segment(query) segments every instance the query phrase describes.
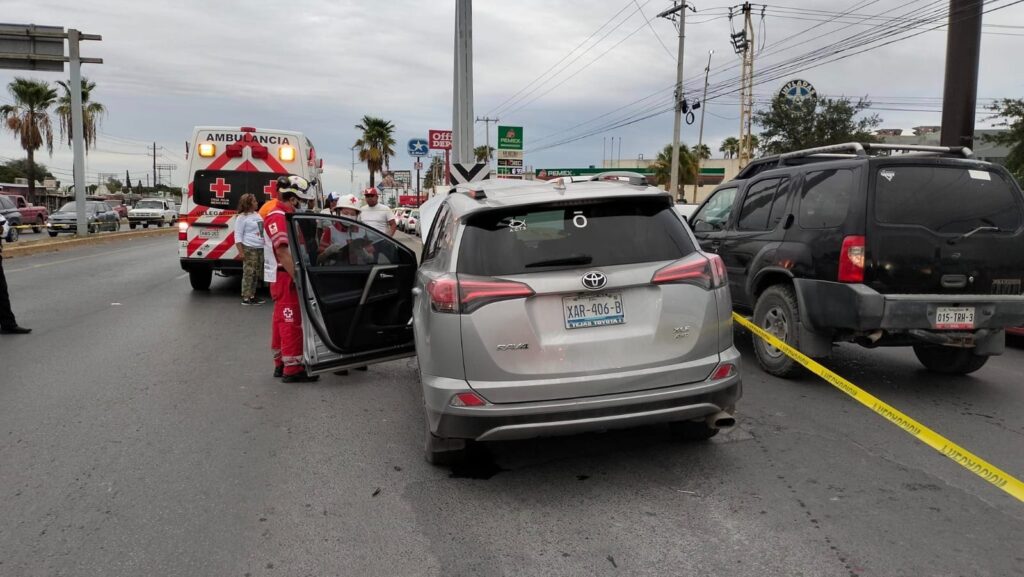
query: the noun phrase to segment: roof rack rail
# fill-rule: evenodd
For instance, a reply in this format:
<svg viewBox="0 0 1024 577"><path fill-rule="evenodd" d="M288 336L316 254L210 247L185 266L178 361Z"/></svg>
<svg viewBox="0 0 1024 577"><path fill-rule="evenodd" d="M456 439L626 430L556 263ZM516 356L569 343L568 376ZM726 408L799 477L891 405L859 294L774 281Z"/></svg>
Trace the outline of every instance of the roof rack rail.
<svg viewBox="0 0 1024 577"><path fill-rule="evenodd" d="M960 156L971 159L973 152L969 147L961 147L891 144L849 142L838 144L795 151L779 155L779 164L783 165L787 160L823 154L845 153L857 156L867 156L867 150L880 150L918 152Z"/></svg>
<svg viewBox="0 0 1024 577"><path fill-rule="evenodd" d="M587 181L599 181L611 178L622 177L627 178L630 185L637 186L648 186L647 177L641 173L630 171L608 171L606 172L598 173L591 176Z"/></svg>

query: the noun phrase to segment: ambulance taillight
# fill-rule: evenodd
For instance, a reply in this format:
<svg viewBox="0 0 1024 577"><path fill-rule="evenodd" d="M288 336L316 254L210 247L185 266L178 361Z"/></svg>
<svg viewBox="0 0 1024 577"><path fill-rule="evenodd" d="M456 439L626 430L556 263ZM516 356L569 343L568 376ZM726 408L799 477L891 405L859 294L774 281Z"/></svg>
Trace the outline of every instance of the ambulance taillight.
<svg viewBox="0 0 1024 577"><path fill-rule="evenodd" d="M189 226L188 222L183 219L178 222L178 241L187 241L187 234Z"/></svg>

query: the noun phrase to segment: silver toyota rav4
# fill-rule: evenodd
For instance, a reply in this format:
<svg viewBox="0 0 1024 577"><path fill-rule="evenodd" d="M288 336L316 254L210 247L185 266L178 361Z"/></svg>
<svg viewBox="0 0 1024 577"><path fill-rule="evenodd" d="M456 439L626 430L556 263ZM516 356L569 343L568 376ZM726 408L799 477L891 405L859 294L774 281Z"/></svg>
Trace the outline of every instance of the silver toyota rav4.
<svg viewBox="0 0 1024 577"><path fill-rule="evenodd" d="M438 465L460 459L471 442L508 440L668 422L685 439L705 439L735 422L732 413L741 394L739 354L733 344L730 300L723 263L716 255L703 253L673 206L671 196L636 179L598 180L578 183L490 181L448 193L429 224L419 265L415 253L388 235L342 217L301 213L290 216L291 245L297 265L305 335L305 358L311 372L317 373L417 355L425 407L427 460Z"/></svg>

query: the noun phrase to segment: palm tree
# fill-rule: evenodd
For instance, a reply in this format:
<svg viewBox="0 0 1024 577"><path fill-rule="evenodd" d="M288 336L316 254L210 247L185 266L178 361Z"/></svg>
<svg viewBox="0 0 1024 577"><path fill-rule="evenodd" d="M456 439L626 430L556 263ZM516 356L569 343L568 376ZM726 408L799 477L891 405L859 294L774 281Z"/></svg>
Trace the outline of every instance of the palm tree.
<svg viewBox="0 0 1024 577"><path fill-rule="evenodd" d="M474 152L475 158L477 163L487 163L493 158L493 154L494 148L486 145L481 145L474 148Z"/></svg>
<svg viewBox="0 0 1024 577"><path fill-rule="evenodd" d="M95 82L90 82L87 78L81 77L81 89L83 120L83 134L86 154L91 146L95 146L99 127L106 112L105 106L98 102L90 101L90 95L96 86ZM72 115L71 81L66 82L57 81L64 93L60 98L55 110L59 120L59 128L62 139L67 138L68 145L72 147Z"/></svg>
<svg viewBox="0 0 1024 577"><path fill-rule="evenodd" d="M354 126L363 133L355 143L355 147L359 148L359 159L367 164L370 175L370 186L374 186L374 174L389 168L389 160L395 153L393 147L396 143L393 136L394 128L393 123L380 118L364 115L360 123Z"/></svg>
<svg viewBox="0 0 1024 577"><path fill-rule="evenodd" d="M756 156L756 152L759 147L759 140L757 135L751 133L750 138L750 142L751 146L750 150L752 158Z"/></svg>
<svg viewBox="0 0 1024 577"><path fill-rule="evenodd" d="M724 139L720 147L719 151L724 153L724 158L730 159L739 154L739 140L735 137L729 137Z"/></svg>
<svg viewBox="0 0 1024 577"><path fill-rule="evenodd" d="M701 144L693 149L693 154L701 160L706 160L710 159L712 154L710 148L707 144Z"/></svg>
<svg viewBox="0 0 1024 577"><path fill-rule="evenodd" d="M51 156L53 151L53 129L49 113L49 109L57 99L57 93L44 82L21 78L16 78L8 86L8 90L14 100L14 104L0 106L0 122L15 135L23 149L27 152L28 178L28 196L30 202L35 202L35 186L36 174L34 160L34 153L45 144Z"/></svg>
<svg viewBox="0 0 1024 577"><path fill-rule="evenodd" d="M669 144L660 152L652 166L657 185L669 185L671 178L671 174L670 170L672 155L672 145ZM692 184L694 181L694 177L696 162L693 154L685 144L680 144L679 148L680 156L679 160L680 178L680 184Z"/></svg>

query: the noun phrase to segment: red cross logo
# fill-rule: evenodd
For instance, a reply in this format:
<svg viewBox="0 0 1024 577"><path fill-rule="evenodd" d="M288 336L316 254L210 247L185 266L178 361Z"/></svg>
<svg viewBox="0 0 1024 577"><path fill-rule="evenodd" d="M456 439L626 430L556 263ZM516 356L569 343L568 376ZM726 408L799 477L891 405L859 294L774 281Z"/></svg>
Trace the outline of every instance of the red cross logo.
<svg viewBox="0 0 1024 577"><path fill-rule="evenodd" d="M217 178L214 184L210 184L210 191L214 193L219 199L224 199L227 193L231 192L231 185L226 183L223 178Z"/></svg>
<svg viewBox="0 0 1024 577"><path fill-rule="evenodd" d="M272 197L276 197L277 189L277 180L271 180L267 185L263 187L263 193Z"/></svg>

